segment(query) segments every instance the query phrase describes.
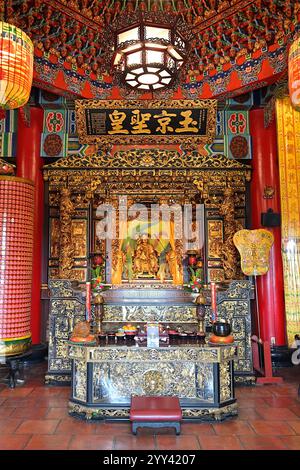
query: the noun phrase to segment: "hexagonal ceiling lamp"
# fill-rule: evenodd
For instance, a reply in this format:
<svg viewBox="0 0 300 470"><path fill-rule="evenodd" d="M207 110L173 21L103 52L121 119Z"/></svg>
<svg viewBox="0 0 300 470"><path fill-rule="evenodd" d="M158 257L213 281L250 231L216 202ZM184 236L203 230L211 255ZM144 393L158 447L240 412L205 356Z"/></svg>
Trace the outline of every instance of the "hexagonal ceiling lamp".
<svg viewBox="0 0 300 470"><path fill-rule="evenodd" d="M140 16L140 21L134 23L126 28L115 30L115 46L114 51L113 64L121 78L122 82L131 88L146 92L162 89L173 84L179 73L186 59L187 53L187 44L183 36L177 29L176 24L157 24L145 20L143 16Z"/></svg>

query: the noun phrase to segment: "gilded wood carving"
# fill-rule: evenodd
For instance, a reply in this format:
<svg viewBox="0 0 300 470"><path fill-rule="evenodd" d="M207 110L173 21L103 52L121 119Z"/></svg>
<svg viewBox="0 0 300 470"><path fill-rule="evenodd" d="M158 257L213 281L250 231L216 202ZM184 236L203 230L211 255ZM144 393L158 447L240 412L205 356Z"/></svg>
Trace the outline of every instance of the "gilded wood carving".
<svg viewBox="0 0 300 470"><path fill-rule="evenodd" d="M87 207L88 202L94 198L93 205L96 209L95 201L110 203L117 209L119 195L127 195L132 202L152 203L157 199L160 203L163 197L167 202L172 201L181 205L195 201L199 195L207 210L208 226L208 254L209 262L220 260L219 264L210 264L208 279L216 281L238 278L240 274L237 265L237 253L232 241L232 236L239 228L245 217L245 199L246 185L251 176L251 168L236 161L227 159L224 155L208 156L197 152L183 153L173 150L155 149L120 150L112 154L102 152L84 157L72 156L58 160L44 167L44 178L49 181L50 195L55 206L58 202L53 195L61 191L68 184L70 202L73 206L72 219L76 208L76 217L81 217L81 207ZM65 232L63 242L68 241L60 250L60 273L53 263L51 267L52 276L69 277L84 281L86 271L79 265L71 267L70 258L85 256L85 243L75 236L79 229L78 223L73 221L72 235L66 233L66 224L62 227ZM120 258L119 240L112 240L111 260L114 271L118 263L124 263ZM179 267L183 256L182 240L176 240L176 257ZM57 251L55 236L51 250L54 255ZM229 187L234 194L227 195ZM94 241L93 246L101 246ZM70 252L67 257L66 250ZM72 275L68 270L72 269Z"/></svg>
<svg viewBox="0 0 300 470"><path fill-rule="evenodd" d="M72 216L74 208L70 195L70 190L66 187L61 188L60 209L60 245L59 268L59 277L62 279L69 279L72 274L73 261L74 251L72 243Z"/></svg>
<svg viewBox="0 0 300 470"><path fill-rule="evenodd" d="M192 149L202 143L211 143L215 136L216 100L153 100L149 101L141 100L77 100L75 104L77 127L80 142L84 144L112 145L119 144L123 145L150 144L156 145L161 144L180 144ZM200 110L199 122L194 121L192 114L193 110ZM176 127L172 122L175 118L176 113L182 114ZM148 121L155 121L151 127L142 117L147 115ZM134 120L126 115L134 111ZM93 119L94 113L97 113L97 119ZM110 130L102 130L109 125ZM152 110L158 110L156 115ZM127 122L126 128L122 123ZM103 121L99 127L100 120Z"/></svg>
<svg viewBox="0 0 300 470"><path fill-rule="evenodd" d="M238 262L237 251L234 244L233 239L234 234L241 228L235 217L234 192L233 188L226 188L224 191L224 200L220 206L219 211L220 215L223 216L224 222L224 240L223 244L221 248L221 253L223 264L224 271L225 275L225 279L229 280L238 279L241 275L238 266Z"/></svg>

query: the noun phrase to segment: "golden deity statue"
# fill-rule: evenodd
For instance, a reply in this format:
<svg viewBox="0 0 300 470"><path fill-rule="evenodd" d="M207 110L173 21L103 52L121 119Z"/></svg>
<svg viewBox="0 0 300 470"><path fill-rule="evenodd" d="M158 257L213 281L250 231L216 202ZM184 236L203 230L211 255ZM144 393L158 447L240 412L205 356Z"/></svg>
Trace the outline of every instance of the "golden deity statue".
<svg viewBox="0 0 300 470"><path fill-rule="evenodd" d="M174 282L175 283L177 276L178 269L176 252L172 249L167 253L166 258L171 275Z"/></svg>
<svg viewBox="0 0 300 470"><path fill-rule="evenodd" d="M133 270L135 275L141 275L145 274L153 276L156 276L159 266L158 260L158 256L155 250L146 237L140 237L137 242L137 246L135 251L134 258Z"/></svg>

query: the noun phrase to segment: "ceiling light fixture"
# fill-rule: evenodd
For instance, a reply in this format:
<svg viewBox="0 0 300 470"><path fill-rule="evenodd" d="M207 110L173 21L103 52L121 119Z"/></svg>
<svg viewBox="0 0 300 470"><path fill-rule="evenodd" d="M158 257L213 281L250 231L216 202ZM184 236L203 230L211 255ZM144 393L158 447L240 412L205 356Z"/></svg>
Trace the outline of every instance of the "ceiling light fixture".
<svg viewBox="0 0 300 470"><path fill-rule="evenodd" d="M158 90L172 85L178 77L181 69L187 57L188 46L177 18L171 17L169 22L161 23L156 22L157 18L151 17L151 13L144 14L141 11L136 17L136 22L131 17L131 24L126 26L122 25L114 29L114 48L113 65L117 73L125 84L131 88L146 92Z"/></svg>

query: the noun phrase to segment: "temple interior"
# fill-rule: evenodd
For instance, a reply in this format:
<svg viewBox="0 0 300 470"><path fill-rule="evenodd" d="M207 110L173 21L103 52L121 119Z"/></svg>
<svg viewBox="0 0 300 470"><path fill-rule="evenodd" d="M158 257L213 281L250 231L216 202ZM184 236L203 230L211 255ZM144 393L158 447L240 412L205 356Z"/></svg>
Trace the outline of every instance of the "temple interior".
<svg viewBox="0 0 300 470"><path fill-rule="evenodd" d="M0 450L108 450L117 457L119 450L171 451L300 449L300 122L300 2L289 0L57 0L0 0Z"/></svg>

